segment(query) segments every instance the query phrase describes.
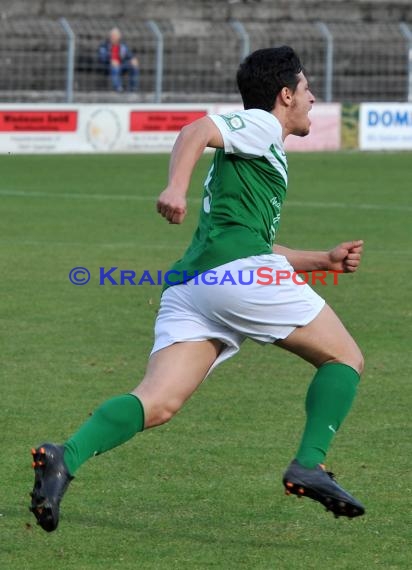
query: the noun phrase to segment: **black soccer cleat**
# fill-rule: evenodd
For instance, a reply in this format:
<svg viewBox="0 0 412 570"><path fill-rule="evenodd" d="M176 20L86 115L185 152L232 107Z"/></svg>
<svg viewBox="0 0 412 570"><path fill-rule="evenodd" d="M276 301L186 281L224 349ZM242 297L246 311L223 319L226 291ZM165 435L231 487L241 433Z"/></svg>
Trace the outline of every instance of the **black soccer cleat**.
<svg viewBox="0 0 412 570"><path fill-rule="evenodd" d="M59 521L59 515L60 503L67 488L73 477L70 475L63 458L64 452L64 447L49 443L45 443L37 448L31 450L33 461L32 465L35 472L35 478L33 490L30 494L32 498L31 507L28 508L35 516L39 525L47 532L52 532L57 528Z"/></svg>
<svg viewBox="0 0 412 570"><path fill-rule="evenodd" d="M333 473L325 471L322 465L318 465L312 469L306 468L299 464L297 460L293 460L282 477L286 495L293 494L299 497L307 497L319 502L325 506L327 511L331 511L337 518L341 516L352 518L363 515L366 512L364 506L335 482Z"/></svg>

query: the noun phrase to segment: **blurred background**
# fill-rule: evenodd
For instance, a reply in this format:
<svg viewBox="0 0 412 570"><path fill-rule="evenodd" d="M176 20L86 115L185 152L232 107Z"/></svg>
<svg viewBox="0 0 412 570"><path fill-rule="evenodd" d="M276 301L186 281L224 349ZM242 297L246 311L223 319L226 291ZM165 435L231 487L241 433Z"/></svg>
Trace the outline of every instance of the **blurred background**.
<svg viewBox="0 0 412 570"><path fill-rule="evenodd" d="M235 101L239 99L234 78L239 61L252 50L286 43L292 45L300 55L319 100L327 102L412 101L412 2L408 0L233 0L190 0L186 1L142 0L18 0L8 1L0 0L0 101L4 102L153 103ZM123 39L139 60L140 72L139 90L133 93L114 93L110 88L108 76L102 70L98 55L99 46L114 26L121 30Z"/></svg>

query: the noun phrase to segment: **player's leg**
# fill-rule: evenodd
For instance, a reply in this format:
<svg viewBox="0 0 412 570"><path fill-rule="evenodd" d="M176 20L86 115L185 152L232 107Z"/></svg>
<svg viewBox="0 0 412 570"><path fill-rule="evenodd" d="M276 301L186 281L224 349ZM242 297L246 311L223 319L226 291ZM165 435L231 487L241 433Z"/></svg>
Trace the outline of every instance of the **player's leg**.
<svg viewBox="0 0 412 570"><path fill-rule="evenodd" d="M177 343L156 352L151 356L144 379L134 392L114 398L103 403L69 440L62 446L46 443L33 450L35 477L31 509L42 528L49 532L55 530L58 524L60 502L70 482L78 468L92 456L103 453L126 442L146 427L153 427L169 420L180 408L201 383L220 352L223 343L213 340Z"/></svg>
<svg viewBox="0 0 412 570"><path fill-rule="evenodd" d="M312 484L316 484L317 494L311 497L327 505L332 494L331 510L339 515L356 516L364 512L363 507L352 497L337 485L318 465L322 462L334 434L347 413L353 400L363 364L362 356L356 344L332 310L325 306L324 300L306 284L294 282L293 269L284 257L275 254L258 256L229 263L215 269L218 282L229 270L233 276L242 271L258 273L259 267L271 268L272 275L289 274L288 278L278 284L276 279L262 287L262 280L256 280L245 287L219 286L219 295L214 295L211 287L199 285L194 302L198 304L199 313L206 310L218 321L243 335L261 343L271 342L298 354L319 368L310 388L307 400L308 420L298 457L309 467L297 463L292 465L295 474L299 466L299 477L304 474L305 480L292 479L296 483L306 481L307 485L292 486L292 492L308 489ZM315 494L307 491L308 497Z"/></svg>
<svg viewBox="0 0 412 570"><path fill-rule="evenodd" d="M72 476L87 459L95 455L100 454L126 442L137 433L144 429L165 423L178 411L203 380L220 351L220 341L209 341L176 343L151 355L143 381L132 393L113 398L102 404L82 427L65 444L64 458Z"/></svg>
<svg viewBox="0 0 412 570"><path fill-rule="evenodd" d="M203 380L222 349L222 343L217 340L186 342L176 343L151 355L143 381L131 392L142 402L145 412L145 429L150 428L166 423L177 413Z"/></svg>
<svg viewBox="0 0 412 570"><path fill-rule="evenodd" d="M336 515L357 516L364 513L362 505L342 489L322 471L321 467L333 438L349 411L355 396L359 380L363 367L363 359L360 349L331 308L326 305L314 320L307 325L296 329L285 339L277 341L276 345L296 354L313 364L318 369L309 387L306 399L306 424L302 439L294 462L288 467L284 480L289 492L305 494L321 502Z"/></svg>
<svg viewBox="0 0 412 570"><path fill-rule="evenodd" d="M284 339L278 341L274 344L298 355L318 368L326 362L342 362L354 368L360 375L363 369L364 362L362 354L356 343L339 318L329 305L326 304L320 311L318 315L308 324L304 326L296 328L293 332Z"/></svg>
<svg viewBox="0 0 412 570"><path fill-rule="evenodd" d="M297 328L285 339L277 341L276 345L296 354L313 364L318 369L308 390L306 402L307 424L297 456L300 463L306 467L312 468L323 462L332 439L349 411L352 404L363 367L363 358L360 350L355 342L331 308L326 304L317 317L306 326Z"/></svg>

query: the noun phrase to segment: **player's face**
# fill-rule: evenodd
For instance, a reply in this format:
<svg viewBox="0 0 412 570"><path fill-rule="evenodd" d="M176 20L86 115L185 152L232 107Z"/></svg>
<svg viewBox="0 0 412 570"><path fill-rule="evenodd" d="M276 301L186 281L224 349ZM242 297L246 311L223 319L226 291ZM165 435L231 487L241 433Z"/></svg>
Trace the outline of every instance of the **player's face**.
<svg viewBox="0 0 412 570"><path fill-rule="evenodd" d="M291 134L299 136L305 136L309 134L311 122L308 116L308 114L311 109L315 99L309 88L308 81L302 72L298 74L299 81L292 98L292 103L290 108L289 129Z"/></svg>

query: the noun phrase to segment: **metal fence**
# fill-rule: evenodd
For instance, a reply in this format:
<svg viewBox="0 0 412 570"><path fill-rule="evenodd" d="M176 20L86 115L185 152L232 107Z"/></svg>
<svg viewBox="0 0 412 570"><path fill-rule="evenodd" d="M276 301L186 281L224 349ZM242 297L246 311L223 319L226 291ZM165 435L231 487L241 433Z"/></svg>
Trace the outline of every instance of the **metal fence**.
<svg viewBox="0 0 412 570"><path fill-rule="evenodd" d="M329 24L321 23L272 23L231 21L226 23L199 21L136 21L96 18L79 20L5 19L0 22L0 100L4 102L38 101L43 102L102 102L106 101L127 102L197 102L239 100L234 77L240 60L249 52L259 48L285 44L292 45L301 57L318 100L350 102L395 100L399 101L412 100L412 26L406 23L394 24L361 23ZM133 94L112 94L108 75L97 60L98 47L114 24L122 30L124 39L140 60L140 80L138 93Z"/></svg>

